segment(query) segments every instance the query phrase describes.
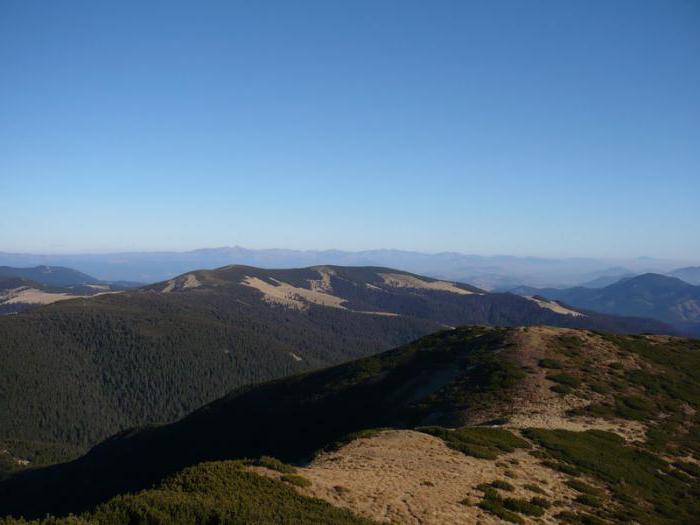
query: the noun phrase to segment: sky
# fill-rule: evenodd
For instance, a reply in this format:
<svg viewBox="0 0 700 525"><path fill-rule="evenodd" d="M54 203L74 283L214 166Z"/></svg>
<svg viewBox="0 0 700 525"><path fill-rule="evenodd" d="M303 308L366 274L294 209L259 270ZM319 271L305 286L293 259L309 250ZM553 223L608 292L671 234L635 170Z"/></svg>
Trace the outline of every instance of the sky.
<svg viewBox="0 0 700 525"><path fill-rule="evenodd" d="M620 257L647 256L700 260L700 2L695 0L399 1L378 0L143 2L0 0L0 251L45 253L172 250L230 246L357 250L380 248L516 255Z"/></svg>

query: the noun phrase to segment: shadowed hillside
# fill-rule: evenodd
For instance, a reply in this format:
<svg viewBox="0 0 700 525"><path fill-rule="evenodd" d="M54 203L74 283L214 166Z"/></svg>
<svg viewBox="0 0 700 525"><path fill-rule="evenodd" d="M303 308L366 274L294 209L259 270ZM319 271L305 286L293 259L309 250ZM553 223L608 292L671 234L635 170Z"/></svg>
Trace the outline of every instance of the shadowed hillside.
<svg viewBox="0 0 700 525"><path fill-rule="evenodd" d="M459 523L482 515L509 516L525 522L527 516L560 515L559 522L590 523L633 520L642 523L691 523L696 509L692 494L698 494L700 445L696 410L700 408L700 342L659 336L633 337L549 328L479 328L445 330L383 354L328 369L236 391L174 424L127 432L113 437L72 463L21 473L0 485L0 508L5 513L31 516L84 510L115 495L146 488L185 467L207 461L266 456L306 465L299 473L313 483L299 482L301 494L313 495L372 517L372 505L365 505L360 484L346 496L324 489L350 482L363 471L362 463L345 461L356 447L381 447L372 453L378 473L387 470L392 439L401 439L403 460L425 453L450 455L452 470L461 454L467 457L460 498L444 501ZM522 487L526 480L548 479L549 486L538 485L546 500L533 503L520 497L527 488L507 489L507 485ZM427 473L434 487L447 482L444 475ZM406 476L391 482L410 485L412 466L405 465ZM398 433L385 435L367 429L393 427ZM408 429L416 429L432 437L415 440ZM427 483L416 492L432 490ZM256 472L278 478L265 470Z"/></svg>
<svg viewBox="0 0 700 525"><path fill-rule="evenodd" d="M0 381L0 438L64 443L85 447L130 426L172 421L235 388L374 354L445 327L466 324L512 325L546 324L625 331L665 331L667 327L649 320L614 317L566 309L552 302L528 300L511 294L489 294L467 285L431 279L390 269L321 267L293 270L270 270L233 266L211 271L198 271L141 289L59 302L20 315L0 317Z"/></svg>

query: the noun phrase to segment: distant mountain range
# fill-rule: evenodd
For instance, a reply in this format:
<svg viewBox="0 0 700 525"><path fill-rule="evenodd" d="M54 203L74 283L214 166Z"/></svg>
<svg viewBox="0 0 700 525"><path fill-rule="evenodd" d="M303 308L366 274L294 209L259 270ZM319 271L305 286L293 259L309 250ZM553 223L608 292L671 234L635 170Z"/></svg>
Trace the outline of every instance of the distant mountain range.
<svg viewBox="0 0 700 525"><path fill-rule="evenodd" d="M429 278L388 268L323 266L291 270L268 270L244 266L229 266L214 270L195 271L143 288L60 301L13 316L0 316L0 439L37 440L87 446L126 427L175 419L234 388L369 355L443 328L467 324L490 325L547 325L589 328L624 333L672 333L672 327L650 319L614 316L569 308L545 299L529 299L510 294L489 293L469 285Z"/></svg>
<svg viewBox="0 0 700 525"><path fill-rule="evenodd" d="M592 258L555 258L502 256L482 256L451 252L431 254L411 251L383 249L352 252L339 250L321 250L249 249L235 246L179 252L137 252L102 254L76 254L54 255L0 253L0 264L15 266L53 265L73 268L106 281L128 281L150 283L172 278L196 268L213 268L234 264L276 269L314 266L328 264L343 266L369 266L390 267L443 279L470 283L483 289L503 291L520 285L542 287L603 286L624 276L649 272L664 273L688 264L688 262L644 258L617 260L603 260ZM598 278L609 279L601 284L594 283Z"/></svg>
<svg viewBox="0 0 700 525"><path fill-rule="evenodd" d="M511 291L523 296L539 296L558 301L579 308L588 309L608 314L649 317L674 325L678 330L700 337L700 287L692 285L677 278L658 274L649 273L629 278L625 278L611 285L598 289L579 287L565 289L521 287L516 288ZM679 273L688 275L693 272L686 271Z"/></svg>
<svg viewBox="0 0 700 525"><path fill-rule="evenodd" d="M675 277L682 280L694 285L700 285L700 265L695 267L690 267L680 268L675 270L668 273L669 276Z"/></svg>
<svg viewBox="0 0 700 525"><path fill-rule="evenodd" d="M133 283L121 282L105 282L78 271L69 268L49 266L40 266L28 268L18 268L3 266L0 270L0 315L16 313L41 305L69 299L90 296L124 290L133 287Z"/></svg>

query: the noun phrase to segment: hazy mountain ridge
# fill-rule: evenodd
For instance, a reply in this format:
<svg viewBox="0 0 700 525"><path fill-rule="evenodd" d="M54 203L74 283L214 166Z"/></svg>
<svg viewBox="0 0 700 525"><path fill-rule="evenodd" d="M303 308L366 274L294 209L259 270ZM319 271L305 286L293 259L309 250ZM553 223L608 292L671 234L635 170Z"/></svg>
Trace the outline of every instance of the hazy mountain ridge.
<svg viewBox="0 0 700 525"><path fill-rule="evenodd" d="M614 261L591 258L550 258L500 255L494 256L471 255L457 252L430 253L385 249L358 251L322 250L251 249L235 246L177 252L130 252L107 254L57 254L53 255L0 253L0 264L23 266L43 264L60 265L75 268L108 281L122 280L144 282L155 282L171 278L197 268L214 268L234 264L268 268L283 268L306 267L327 264L342 266L369 266L390 267L443 279L471 283L482 288L502 290L520 285L565 287L579 285L600 277L630 273L658 272L663 273L684 265L680 262L643 258Z"/></svg>
<svg viewBox="0 0 700 525"><path fill-rule="evenodd" d="M9 314L27 310L38 306L66 300L125 290L134 287L129 283L116 283L104 282L78 271L63 267L41 266L29 268L17 268L4 266L0 268L0 314Z"/></svg>
<svg viewBox="0 0 700 525"><path fill-rule="evenodd" d="M694 335L700 335L700 287L692 285L677 278L658 274L644 274L637 276L623 279L604 288L594 289L579 287L567 289L519 287L511 291L518 294L527 296L538 295L557 300L573 306L612 314L651 317L676 326L678 329Z"/></svg>
<svg viewBox="0 0 700 525"><path fill-rule="evenodd" d="M679 268L673 271L668 273L669 276L675 277L691 284L696 285L700 285L700 265L695 267L691 267Z"/></svg>

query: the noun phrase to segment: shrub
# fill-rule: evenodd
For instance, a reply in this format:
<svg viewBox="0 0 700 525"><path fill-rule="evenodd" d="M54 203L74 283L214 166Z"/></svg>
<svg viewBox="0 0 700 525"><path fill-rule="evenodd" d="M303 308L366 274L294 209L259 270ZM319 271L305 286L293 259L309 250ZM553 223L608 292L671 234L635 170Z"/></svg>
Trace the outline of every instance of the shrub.
<svg viewBox="0 0 700 525"><path fill-rule="evenodd" d="M593 392L601 394L606 394L610 392L610 388L608 386L601 383L592 383L588 386Z"/></svg>
<svg viewBox="0 0 700 525"><path fill-rule="evenodd" d="M570 386L562 384L558 384L551 387L550 386L550 390L556 393L563 394L565 395L571 393L573 390Z"/></svg>
<svg viewBox="0 0 700 525"><path fill-rule="evenodd" d="M503 500L503 506L507 509L519 513L531 516L535 516L538 517L543 515L544 511L543 507L532 503L526 500L513 498L507 498Z"/></svg>
<svg viewBox="0 0 700 525"><path fill-rule="evenodd" d="M600 497L605 494L602 490L576 479L571 479L566 481L567 485L578 492L598 497Z"/></svg>
<svg viewBox="0 0 700 525"><path fill-rule="evenodd" d="M671 468L664 460L646 451L626 445L624 439L613 433L596 430L577 432L562 430L526 429L525 434L545 448L558 460L606 483L616 499L624 503L629 520L647 524L682 522L692 523L700 513L700 503L696 497L689 497L689 491L698 491L698 487L669 475ZM600 505L600 499L594 495L583 493L579 498L580 503L595 506ZM581 489L593 492L582 485L576 485Z"/></svg>
<svg viewBox="0 0 700 525"><path fill-rule="evenodd" d="M512 452L518 448L528 448L532 445L523 439L504 429L484 427L462 427L455 430L451 430L441 427L420 427L416 430L441 438L448 446L467 455L483 459L495 460L500 454Z"/></svg>
<svg viewBox="0 0 700 525"><path fill-rule="evenodd" d="M489 498L485 498L479 503L479 507L486 511L491 513L503 520L512 523L521 524L525 523L523 519L515 513L505 508L500 500Z"/></svg>
<svg viewBox="0 0 700 525"><path fill-rule="evenodd" d="M299 475L293 474L286 474L280 477L281 480L299 487L305 488L312 485L311 481Z"/></svg>
<svg viewBox="0 0 700 525"><path fill-rule="evenodd" d="M532 484L526 484L522 486L525 488L525 489L538 494L546 495L546 493L543 489L536 485Z"/></svg>
<svg viewBox="0 0 700 525"><path fill-rule="evenodd" d="M562 365L560 361L553 359L544 358L546 359L540 359L538 365L543 368L552 369L561 369Z"/></svg>
<svg viewBox="0 0 700 525"><path fill-rule="evenodd" d="M276 458L268 456L263 456L255 460L246 460L245 463L266 468L272 470L282 473L289 474L293 474L296 472L296 468L283 462Z"/></svg>
<svg viewBox="0 0 700 525"><path fill-rule="evenodd" d="M547 379L560 384L569 386L575 388L580 385L580 380L572 375L564 373L549 375L545 377Z"/></svg>
<svg viewBox="0 0 700 525"><path fill-rule="evenodd" d="M576 502L581 504L592 507L597 508L601 506L601 500L594 496L587 494L582 494L576 497Z"/></svg>
<svg viewBox="0 0 700 525"><path fill-rule="evenodd" d="M511 492L514 491L514 486L506 481L502 480L493 480L495 481L491 482L490 486L494 488Z"/></svg>
<svg viewBox="0 0 700 525"><path fill-rule="evenodd" d="M244 462L224 461L201 464L184 470L160 483L157 487L134 494L118 496L100 505L93 511L76 516L61 518L48 517L31 523L35 525L120 525L125 523L140 524L165 524L244 523L294 525L300 523L320 523L331 525L371 525L372 521L353 515L350 511L335 507L321 500L304 496L285 483L258 475L243 468ZM5 525L19 525L28 522L11 520Z"/></svg>
<svg viewBox="0 0 700 525"><path fill-rule="evenodd" d="M530 501L531 504L547 509L551 507L551 504L547 499L539 497L532 497Z"/></svg>

